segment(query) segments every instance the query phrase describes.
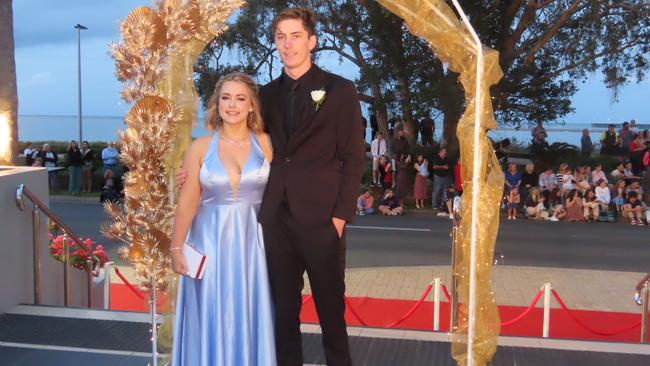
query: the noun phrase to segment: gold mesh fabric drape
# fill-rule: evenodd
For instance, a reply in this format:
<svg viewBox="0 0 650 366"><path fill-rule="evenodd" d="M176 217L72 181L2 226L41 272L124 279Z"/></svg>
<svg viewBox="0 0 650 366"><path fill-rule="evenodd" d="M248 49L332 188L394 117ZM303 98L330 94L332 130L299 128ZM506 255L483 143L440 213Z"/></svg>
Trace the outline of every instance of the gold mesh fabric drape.
<svg viewBox="0 0 650 366"><path fill-rule="evenodd" d="M470 271L470 230L473 219L480 220L478 224L478 241L476 257L476 329L473 341L473 365L486 365L492 358L496 350L499 327L499 317L492 290L491 279L493 255L499 221L499 204L503 187L503 175L485 131L496 127L489 89L501 79L502 73L498 61L498 52L484 47L484 67L482 75L482 97L480 101L482 109L480 145L475 147L473 141L477 101L475 97L477 60L476 47L469 32L450 7L443 0L377 0L393 13L403 18L412 33L426 40L437 57L453 71L461 74L459 79L464 88L467 108L458 125L457 134L460 143L461 165L464 193L463 197L462 218L458 232L457 265L459 307L457 332L453 334L452 355L459 365L467 365L467 337ZM477 218L472 217L472 198L474 191L472 176L475 162L473 158L475 148L480 149L479 181L481 185Z"/></svg>

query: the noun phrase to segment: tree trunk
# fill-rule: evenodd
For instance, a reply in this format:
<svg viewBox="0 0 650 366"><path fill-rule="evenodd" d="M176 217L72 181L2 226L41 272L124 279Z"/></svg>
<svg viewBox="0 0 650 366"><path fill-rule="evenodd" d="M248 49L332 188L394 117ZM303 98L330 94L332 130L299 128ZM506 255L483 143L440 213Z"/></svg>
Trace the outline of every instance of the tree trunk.
<svg viewBox="0 0 650 366"><path fill-rule="evenodd" d="M405 136L411 146L415 146L418 135L418 125L414 120L411 105L411 97L407 78L400 75L395 75L398 84L400 104L402 111L402 116L404 124L404 128Z"/></svg>
<svg viewBox="0 0 650 366"><path fill-rule="evenodd" d="M9 126L0 126L0 139L8 139L8 154L4 154L0 150L0 164L18 164L18 140L17 107L18 103L16 81L16 73L14 53L13 22L12 0L0 0L0 51L0 90L0 123L7 123ZM0 149L4 149L3 143L0 141ZM8 136L5 136L6 127L8 127Z"/></svg>
<svg viewBox="0 0 650 366"><path fill-rule="evenodd" d="M373 107L377 121L378 127L386 139L389 137L388 130L388 114L386 106L383 100L383 96L381 92L381 86L377 83L371 82L370 85L372 93L374 98L374 102ZM371 137L374 139L374 136Z"/></svg>
<svg viewBox="0 0 650 366"><path fill-rule="evenodd" d="M447 148L449 155L454 157L458 156L459 152L458 140L456 135L457 125L463 113L464 101L464 90L458 79L459 74L448 72L443 81L445 86L446 93L441 96L440 103L440 108L444 115L444 120L442 139L441 144Z"/></svg>

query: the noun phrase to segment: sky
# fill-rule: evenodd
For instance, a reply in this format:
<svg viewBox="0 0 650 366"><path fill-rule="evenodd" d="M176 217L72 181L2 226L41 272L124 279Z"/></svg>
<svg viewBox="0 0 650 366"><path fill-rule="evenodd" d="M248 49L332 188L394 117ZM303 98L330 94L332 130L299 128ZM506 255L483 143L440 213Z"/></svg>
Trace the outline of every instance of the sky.
<svg viewBox="0 0 650 366"><path fill-rule="evenodd" d="M89 116L122 116L128 111L129 105L121 101L118 95L121 87L114 75L114 64L108 53L108 46L113 41L119 40L119 24L133 8L152 4L149 0L17 0L13 1L15 49L19 100L19 115L77 115L77 31L73 26L79 23L89 28L81 33L82 62L83 114ZM565 117L563 121L570 123L618 122L634 118L639 123L650 123L650 80L624 87L620 90L617 104L612 102L611 92L604 87L599 73L579 85L580 90L571 100L576 112ZM319 63L331 70L335 70L347 78L354 79L358 70L349 64L338 65L339 57L326 55L319 58Z"/></svg>

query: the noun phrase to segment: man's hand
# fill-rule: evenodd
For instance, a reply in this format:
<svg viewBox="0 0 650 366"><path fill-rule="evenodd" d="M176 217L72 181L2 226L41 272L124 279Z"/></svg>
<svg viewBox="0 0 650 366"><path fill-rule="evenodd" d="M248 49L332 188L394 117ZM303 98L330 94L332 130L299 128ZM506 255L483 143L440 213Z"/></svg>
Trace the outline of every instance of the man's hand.
<svg viewBox="0 0 650 366"><path fill-rule="evenodd" d="M188 173L186 169L185 169L181 166L177 172L176 176L176 180L178 188L181 189L186 180L188 176Z"/></svg>
<svg viewBox="0 0 650 366"><path fill-rule="evenodd" d="M339 239L340 237L341 239L343 232L344 228L346 223L346 221L335 217L332 217L332 221L337 231Z"/></svg>

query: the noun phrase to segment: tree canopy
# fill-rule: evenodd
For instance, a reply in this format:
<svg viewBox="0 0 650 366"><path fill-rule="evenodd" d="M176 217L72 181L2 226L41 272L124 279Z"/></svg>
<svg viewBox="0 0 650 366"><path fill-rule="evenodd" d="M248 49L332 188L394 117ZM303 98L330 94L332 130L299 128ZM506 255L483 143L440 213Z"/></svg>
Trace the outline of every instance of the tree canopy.
<svg viewBox="0 0 650 366"><path fill-rule="evenodd" d="M578 89L579 84L595 72L601 72L615 99L618 88L632 82L642 81L649 66L648 61L650 46L650 3L644 0L460 0L484 44L499 51L504 78L491 90L498 123L517 126L539 122L553 122L572 112L571 99ZM216 80L222 75L233 70L241 70L254 75L261 84L278 76L281 64L274 47L271 26L274 15L288 6L309 6L319 17L318 35L319 41L314 53L315 58L337 56L341 62L347 62L359 69L355 81L361 98L376 115L381 129L386 131L388 118L394 116L403 121L412 139L417 133L417 120L427 115L444 122L443 138L452 151L456 145L455 128L464 107L464 92L456 74L449 71L435 56L425 42L411 34L401 20L374 1L360 0L320 0L302 1L252 0L237 16L228 33L219 43L213 43L205 50L196 66L199 93L205 103L211 94Z"/></svg>

